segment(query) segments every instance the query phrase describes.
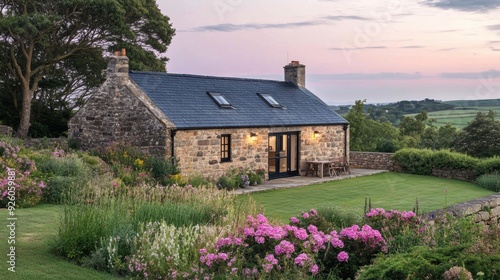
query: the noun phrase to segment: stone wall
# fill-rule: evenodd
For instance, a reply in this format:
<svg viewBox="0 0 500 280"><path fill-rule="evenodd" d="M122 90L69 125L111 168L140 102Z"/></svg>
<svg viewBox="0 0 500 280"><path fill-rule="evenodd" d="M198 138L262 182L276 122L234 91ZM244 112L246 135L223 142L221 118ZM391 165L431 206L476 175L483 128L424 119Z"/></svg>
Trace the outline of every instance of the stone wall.
<svg viewBox="0 0 500 280"><path fill-rule="evenodd" d="M455 179L469 182L473 182L476 180L477 176L477 172L474 170L463 170L445 169L441 169L433 168L432 171L432 175L438 177L451 179Z"/></svg>
<svg viewBox="0 0 500 280"><path fill-rule="evenodd" d="M177 131L174 140L175 149L174 154L179 160L179 165L181 172L184 176L201 175L205 176L220 177L227 169L236 168L265 169L267 172L268 164L268 133L299 132L299 168L300 174L304 174L307 160L327 160L344 156L344 133L343 126L334 126L291 127L263 128L223 129L193 130ZM220 162L220 134L231 134L231 162ZM256 139L252 140L249 133L256 133ZM315 131L320 132L315 136Z"/></svg>
<svg viewBox="0 0 500 280"><path fill-rule="evenodd" d="M447 213L453 216L458 217L465 217L472 216L474 221L477 223L489 225L500 225L500 193L496 194L466 202L460 204L454 205L442 210L433 211L427 214L429 219L435 219Z"/></svg>
<svg viewBox="0 0 500 280"><path fill-rule="evenodd" d="M4 125L0 125L0 136L12 136L13 132L13 129L11 127Z"/></svg>
<svg viewBox="0 0 500 280"><path fill-rule="evenodd" d="M368 152L354 152L350 151L350 166L355 168L374 169L394 171L400 171L400 168L396 162L393 158L393 153Z"/></svg>
<svg viewBox="0 0 500 280"><path fill-rule="evenodd" d="M113 142L119 142L136 147L149 154L162 157L169 156L170 150L170 136L167 128L173 126L151 101L128 76L128 58L124 56L114 56L108 65L108 75L106 81L99 89L75 115L69 122L69 137L77 140L83 149L87 150L108 145Z"/></svg>

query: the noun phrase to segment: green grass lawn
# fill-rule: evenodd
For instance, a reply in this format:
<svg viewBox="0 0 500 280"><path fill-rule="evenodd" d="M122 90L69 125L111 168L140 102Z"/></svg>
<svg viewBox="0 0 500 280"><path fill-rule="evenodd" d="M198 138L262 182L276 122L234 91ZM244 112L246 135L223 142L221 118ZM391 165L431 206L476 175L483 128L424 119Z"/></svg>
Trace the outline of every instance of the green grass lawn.
<svg viewBox="0 0 500 280"><path fill-rule="evenodd" d="M458 108L451 110L447 110L432 112L427 113L430 119L435 119L436 121L435 125L439 126L443 126L449 123L458 128L461 129L468 125L468 123L472 121L479 111L480 112L487 113L490 109L497 113L496 118L500 120L500 106L479 106L475 107L468 107L464 109ZM410 114L406 116L414 116L417 114Z"/></svg>
<svg viewBox="0 0 500 280"><path fill-rule="evenodd" d="M19 279L34 280L49 279L53 280L60 279L80 279L84 280L97 279L108 279L113 278L111 275L98 272L94 270L81 267L70 263L63 259L57 257L50 253L49 248L49 242L57 235L62 207L53 205L41 205L33 208L21 209L16 210L17 219L16 224L16 273L8 271L7 257L9 245L7 241L8 232L7 209L0 209L1 224L0 229L0 279Z"/></svg>
<svg viewBox="0 0 500 280"><path fill-rule="evenodd" d="M489 195L493 193L474 184L460 181L433 177L398 173L383 173L375 175L329 182L321 184L289 189L274 190L240 196L239 199L247 199L250 195L262 209L266 216L287 222L290 217L299 215L302 211L306 211L324 204L342 206L363 214L365 197L371 198L372 206L398 210L412 210L418 197L421 212L439 209L454 204Z"/></svg>

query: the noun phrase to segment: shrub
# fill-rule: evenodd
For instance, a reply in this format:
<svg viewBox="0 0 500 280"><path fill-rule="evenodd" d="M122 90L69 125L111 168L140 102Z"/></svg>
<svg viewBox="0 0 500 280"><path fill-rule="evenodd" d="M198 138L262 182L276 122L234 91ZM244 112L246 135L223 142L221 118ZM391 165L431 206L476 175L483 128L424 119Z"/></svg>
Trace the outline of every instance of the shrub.
<svg viewBox="0 0 500 280"><path fill-rule="evenodd" d="M76 186L82 186L85 182L81 177L77 177L73 176L72 177L58 176L51 176L47 181L47 188L43 195L44 201L50 203L59 204L63 202L63 198L67 196L71 191L76 191Z"/></svg>
<svg viewBox="0 0 500 280"><path fill-rule="evenodd" d="M479 174L483 174L500 173L500 157L492 157L494 158L483 159L479 162L477 166L477 170Z"/></svg>
<svg viewBox="0 0 500 280"><path fill-rule="evenodd" d="M254 171L249 169L236 168L230 169L225 172L225 174L218 179L216 184L219 189L225 189L230 190L247 187L251 185L257 185L263 182L265 171L261 170Z"/></svg>
<svg viewBox="0 0 500 280"><path fill-rule="evenodd" d="M214 184L208 179L207 179L200 175L195 175L195 176L188 178L187 183L189 185L196 188L204 186L211 186Z"/></svg>
<svg viewBox="0 0 500 280"><path fill-rule="evenodd" d="M413 149L403 149L398 151L394 154L394 158L405 171L413 174L428 175L432 174L432 163L431 158L433 151L425 149L421 150L411 148Z"/></svg>
<svg viewBox="0 0 500 280"><path fill-rule="evenodd" d="M424 246L416 247L410 252L402 254L381 255L376 259L375 264L362 268L359 273L356 279L363 280L394 279L443 279L444 273L454 266L464 267L474 275L483 275L485 279L497 279L500 268L500 256L497 254L490 255L484 254L471 254L464 251L465 246L457 245L447 247L432 249Z"/></svg>
<svg viewBox="0 0 500 280"><path fill-rule="evenodd" d="M331 223L334 229L338 229L361 223L363 218L361 215L357 214L360 211L355 211L349 208L332 205L321 205L317 208L318 216L323 218L330 223Z"/></svg>
<svg viewBox="0 0 500 280"><path fill-rule="evenodd" d="M40 202L46 185L43 180L36 171L36 166L35 162L29 159L28 156L29 152L17 144L13 145L8 142L0 141L0 179L0 207L4 207L10 202L14 203L16 207L30 207L34 206ZM14 185L15 189L9 189L9 184ZM14 180L9 183L9 177Z"/></svg>
<svg viewBox="0 0 500 280"><path fill-rule="evenodd" d="M486 189L496 192L500 192L500 174L485 174L480 176L476 179L476 183L480 186Z"/></svg>

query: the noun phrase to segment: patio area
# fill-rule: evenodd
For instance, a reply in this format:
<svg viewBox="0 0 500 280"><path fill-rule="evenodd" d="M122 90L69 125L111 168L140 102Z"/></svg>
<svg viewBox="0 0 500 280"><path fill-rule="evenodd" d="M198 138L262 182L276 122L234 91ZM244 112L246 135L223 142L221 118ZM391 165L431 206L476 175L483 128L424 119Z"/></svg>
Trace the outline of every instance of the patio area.
<svg viewBox="0 0 500 280"><path fill-rule="evenodd" d="M389 171L385 170L361 169L354 168L350 168L351 174L341 174L338 176L334 176L332 177L326 176L322 178L318 177L308 176L298 176L272 180L266 181L260 185L256 186L251 186L233 191L233 193L238 194L243 194L247 193L264 191L283 188L290 188L311 185L326 182L345 179L358 177L372 175Z"/></svg>

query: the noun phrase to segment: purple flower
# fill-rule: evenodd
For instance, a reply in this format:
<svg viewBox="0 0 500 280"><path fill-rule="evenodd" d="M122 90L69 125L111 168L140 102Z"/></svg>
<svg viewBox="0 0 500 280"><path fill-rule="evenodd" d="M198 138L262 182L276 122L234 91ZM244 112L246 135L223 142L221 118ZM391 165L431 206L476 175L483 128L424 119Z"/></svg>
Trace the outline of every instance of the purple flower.
<svg viewBox="0 0 500 280"><path fill-rule="evenodd" d="M299 224L300 222L300 220L299 219L295 217L291 217L290 219L293 224Z"/></svg>
<svg viewBox="0 0 500 280"><path fill-rule="evenodd" d="M349 257L347 253L345 251L341 251L337 256L338 261L341 262L348 262Z"/></svg>
<svg viewBox="0 0 500 280"><path fill-rule="evenodd" d="M315 216L317 216L317 211L314 209L312 209L308 212L310 212L310 215L314 217Z"/></svg>

